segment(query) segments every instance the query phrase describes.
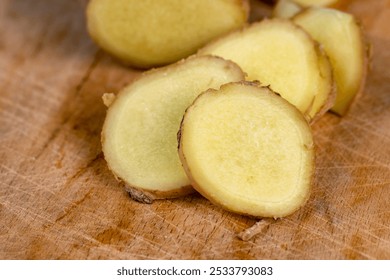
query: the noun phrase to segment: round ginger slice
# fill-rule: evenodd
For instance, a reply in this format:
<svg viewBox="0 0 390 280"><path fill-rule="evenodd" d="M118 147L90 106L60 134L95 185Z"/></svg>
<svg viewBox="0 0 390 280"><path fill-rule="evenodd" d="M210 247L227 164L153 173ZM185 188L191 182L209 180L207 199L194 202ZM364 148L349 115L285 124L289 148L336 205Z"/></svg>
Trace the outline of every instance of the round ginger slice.
<svg viewBox="0 0 390 280"><path fill-rule="evenodd" d="M302 6L295 1L291 0L278 0L275 6L274 7L272 14L273 17L289 19L304 9Z"/></svg>
<svg viewBox="0 0 390 280"><path fill-rule="evenodd" d="M273 17L290 19L299 13L308 8L315 7L325 7L343 10L347 8L348 5L351 0L278 0L274 8L272 13Z"/></svg>
<svg viewBox="0 0 390 280"><path fill-rule="evenodd" d="M302 9L314 7L332 8L336 9L343 10L347 9L348 7L354 0L287 0L289 1L293 1L300 5Z"/></svg>
<svg viewBox="0 0 390 280"><path fill-rule="evenodd" d="M90 0L87 10L87 23L89 33L96 43L103 49L126 63L139 68L147 68L165 65L186 57L194 53L201 47L211 40L240 27L246 23L249 15L249 0L197 0L193 1L171 0L158 1L144 0Z"/></svg>
<svg viewBox="0 0 390 280"><path fill-rule="evenodd" d="M104 155L110 169L114 175L125 182L128 190L133 199L143 202L150 203L155 199L176 197L187 194L193 191L180 162L177 151L177 135L182 117L186 109L200 93L210 88L218 88L223 84L244 79L244 74L236 64L216 57L206 56L202 57L193 57L166 67L145 72L140 78L122 90L113 100L112 95L104 95L104 101L109 106L103 128L102 135L102 146Z"/></svg>
<svg viewBox="0 0 390 280"><path fill-rule="evenodd" d="M367 68L367 47L360 24L356 20L353 15L333 9L327 8L311 8L305 10L294 17L293 21L304 29L316 40L323 46L330 59L331 64L334 70L334 76L337 87L337 96L334 105L331 110L341 116L345 115L353 102L362 91L365 83Z"/></svg>
<svg viewBox="0 0 390 280"><path fill-rule="evenodd" d="M318 112L323 113L323 108L326 103L329 108L328 97L331 98L333 90L332 70L325 53L315 41L301 28L288 20L280 19L271 19L255 23L239 31L230 34L214 41L200 50L199 54L213 54L236 62L248 75L247 80L252 81L257 80L263 85L269 85L272 90L278 93L284 98L295 106L310 119L314 118ZM312 107L315 100L315 108Z"/></svg>
<svg viewBox="0 0 390 280"><path fill-rule="evenodd" d="M179 150L180 158L194 188L211 201L230 211L250 216L279 218L291 214L303 205L308 200L314 168L314 149L312 134L308 123L301 113L295 107L268 88L247 82L224 84L219 90L208 90L197 98L184 115L179 136Z"/></svg>

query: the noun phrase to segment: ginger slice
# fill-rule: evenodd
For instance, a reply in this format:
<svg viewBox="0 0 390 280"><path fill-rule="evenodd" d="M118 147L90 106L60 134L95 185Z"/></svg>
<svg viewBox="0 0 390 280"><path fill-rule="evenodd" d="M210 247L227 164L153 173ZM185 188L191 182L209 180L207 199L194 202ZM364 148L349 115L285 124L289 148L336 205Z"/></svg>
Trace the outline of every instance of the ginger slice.
<svg viewBox="0 0 390 280"><path fill-rule="evenodd" d="M339 2L341 2L344 0L290 0L295 2L303 7L320 6L322 7L335 5Z"/></svg>
<svg viewBox="0 0 390 280"><path fill-rule="evenodd" d="M291 18L303 10L307 8L314 7L327 7L341 9L345 9L348 4L351 0L278 0L276 3L272 12L273 17L284 18Z"/></svg>
<svg viewBox="0 0 390 280"><path fill-rule="evenodd" d="M311 182L314 170L314 147L311 129L303 115L292 105L266 87L259 87L257 84L246 82L224 84L219 90L209 90L199 96L187 110L183 118L179 135L179 154L185 170L194 188L211 201L230 211L250 216L279 218L291 214L303 205L308 199L311 187Z"/></svg>
<svg viewBox="0 0 390 280"><path fill-rule="evenodd" d="M225 83L243 80L244 75L240 68L235 64L216 57L206 56L202 57L193 57L166 67L145 72L139 79L123 89L112 102L112 96L104 95L109 106L102 133L102 144L104 155L109 167L116 177L124 181L130 194L134 199L142 202L149 203L154 199L176 197L192 192L189 181L181 165L177 151L177 135L182 117L186 109L200 93L210 88L218 88Z"/></svg>
<svg viewBox="0 0 390 280"><path fill-rule="evenodd" d="M304 9L302 6L295 1L291 0L279 0L274 7L272 12L272 16L274 17L287 19L292 17Z"/></svg>
<svg viewBox="0 0 390 280"><path fill-rule="evenodd" d="M147 68L169 64L196 52L201 47L212 39L231 31L244 25L249 15L249 0L199 0L193 1L171 0L160 1L130 0L90 0L87 9L87 20L88 30L91 36L100 47L109 53L117 57L126 63L141 68Z"/></svg>
<svg viewBox="0 0 390 280"><path fill-rule="evenodd" d="M312 124L322 117L325 113L331 109L335 102L337 94L337 87L334 78L333 69L329 59L327 55L322 51L319 54L319 61L320 71L321 75L324 75L318 84L318 88L322 88L322 90L317 90L317 93L311 105L305 114L310 122Z"/></svg>
<svg viewBox="0 0 390 280"><path fill-rule="evenodd" d="M333 9L325 8L311 8L304 11L293 18L294 22L303 28L316 40L322 45L329 58L334 70L334 76L337 87L337 96L332 111L340 115L345 115L356 95L363 90L367 68L367 47L363 37L361 29L355 18L350 14Z"/></svg>
<svg viewBox="0 0 390 280"><path fill-rule="evenodd" d="M271 89L278 93L304 113L309 113L309 118L313 118L328 101L333 91L332 70L324 52L314 40L302 29L290 21L281 19L272 19L255 23L240 31L229 34L209 44L199 51L200 54L213 54L236 62L248 75L247 80L258 80L263 85L269 85ZM316 98L318 104L313 109L313 103Z"/></svg>

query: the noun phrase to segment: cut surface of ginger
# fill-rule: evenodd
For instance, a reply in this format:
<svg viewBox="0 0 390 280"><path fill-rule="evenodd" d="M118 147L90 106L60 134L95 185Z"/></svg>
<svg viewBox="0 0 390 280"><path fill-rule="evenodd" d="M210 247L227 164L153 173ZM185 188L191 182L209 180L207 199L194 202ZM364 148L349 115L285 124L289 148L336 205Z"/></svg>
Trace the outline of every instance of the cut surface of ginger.
<svg viewBox="0 0 390 280"><path fill-rule="evenodd" d="M287 19L292 17L301 11L302 11L303 7L301 5L296 2L292 0L278 0L276 4L273 9L272 13L272 17L283 18Z"/></svg>
<svg viewBox="0 0 390 280"><path fill-rule="evenodd" d="M235 64L216 57L206 56L202 57L193 57L166 67L146 72L138 80L121 90L108 109L102 132L102 145L105 158L111 171L133 189L141 190L151 199L175 197L191 192L192 188L180 162L177 151L177 135L182 117L186 109L201 92L211 88L218 88L225 83L244 79L244 75L240 68Z"/></svg>
<svg viewBox="0 0 390 280"><path fill-rule="evenodd" d="M157 1L141 0L90 0L87 10L87 21L89 33L96 43L105 50L130 65L142 68L149 68L153 66L159 66L174 62L196 52L201 47L212 39L240 27L246 22L249 12L249 5L247 0L199 0L193 1L171 0Z"/></svg>
<svg viewBox="0 0 390 280"><path fill-rule="evenodd" d="M268 88L246 82L225 84L218 91L210 90L199 96L186 112L181 125L179 144L179 153L185 169L194 187L209 200L233 212L258 217L283 217L292 213L304 204L309 196L314 168L314 150L311 130L305 118L295 107Z"/></svg>
<svg viewBox="0 0 390 280"><path fill-rule="evenodd" d="M342 1L340 0L290 0L297 3L298 4L304 6L302 7L320 6L330 6L336 4L336 3Z"/></svg>
<svg viewBox="0 0 390 280"><path fill-rule="evenodd" d="M349 0L278 0L273 10L272 15L278 18L291 18L296 15L300 12L307 8L314 7L328 7L332 8L345 9L348 4Z"/></svg>
<svg viewBox="0 0 390 280"><path fill-rule="evenodd" d="M322 117L325 113L331 109L335 102L337 93L337 88L334 79L333 69L328 56L322 52L319 56L319 62L320 72L322 76L320 82L317 86L318 88L317 93L314 98L310 107L305 113L309 121L313 123Z"/></svg>
<svg viewBox="0 0 390 280"><path fill-rule="evenodd" d="M340 115L344 115L347 111L355 97L363 89L366 74L367 60L367 54L366 47L360 26L352 15L338 10L326 8L311 8L306 10L294 17L293 21L307 31L316 40L322 44L329 57L334 70L334 77L337 87L337 96L332 110Z"/></svg>
<svg viewBox="0 0 390 280"><path fill-rule="evenodd" d="M317 104L316 107L319 111L327 102L327 97L331 95L333 83L331 69L324 52L305 31L290 21L281 19L272 19L253 24L243 30L235 32L216 40L200 50L199 54L213 54L236 62L248 75L247 80L258 80L263 85L269 85L271 89L278 93L284 98L294 105L303 113L312 118L317 114L313 110L313 103L318 95L324 104Z"/></svg>

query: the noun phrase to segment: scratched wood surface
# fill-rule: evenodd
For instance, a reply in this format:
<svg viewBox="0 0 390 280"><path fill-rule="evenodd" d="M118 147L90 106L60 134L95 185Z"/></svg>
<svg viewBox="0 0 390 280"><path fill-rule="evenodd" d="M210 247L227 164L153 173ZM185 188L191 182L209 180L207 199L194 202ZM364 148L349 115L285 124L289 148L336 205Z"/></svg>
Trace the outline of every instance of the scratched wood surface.
<svg viewBox="0 0 390 280"><path fill-rule="evenodd" d="M144 205L130 200L123 188L109 172L102 155L99 137L106 111L100 99L103 92L116 92L124 85L133 81L141 72L123 66L98 49L86 34L83 9L79 1L59 0L0 0L0 259L390 259L390 33L390 0L355 0L347 8L361 20L374 50L371 69L364 94L343 119L328 114L313 127L317 148L316 171L312 195L306 206L294 214L267 227L254 239L246 242L239 240L236 235L256 222L256 220L228 213L213 205L197 194L175 200L159 201L151 205Z"/></svg>

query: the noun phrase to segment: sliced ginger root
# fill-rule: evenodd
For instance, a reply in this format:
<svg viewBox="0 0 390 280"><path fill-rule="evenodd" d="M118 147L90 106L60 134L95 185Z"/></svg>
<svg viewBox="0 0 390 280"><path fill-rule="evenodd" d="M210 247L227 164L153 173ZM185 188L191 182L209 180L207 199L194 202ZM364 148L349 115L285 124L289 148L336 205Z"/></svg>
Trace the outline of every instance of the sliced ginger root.
<svg viewBox="0 0 390 280"><path fill-rule="evenodd" d="M362 31L360 26L352 15L338 10L326 8L310 8L300 13L293 18L294 22L303 28L317 41L322 45L329 58L334 71L334 76L337 87L337 96L334 105L331 110L340 115L345 115L354 99L363 90L367 69L367 46L363 37Z"/></svg>
<svg viewBox="0 0 390 280"><path fill-rule="evenodd" d="M323 113L325 104L328 108L332 105L329 101L332 97L333 89L332 70L324 52L314 40L302 29L289 20L273 19L255 23L240 31L234 32L211 43L200 50L199 54L213 54L236 62L248 75L247 80L251 81L258 80L263 85L269 85L271 89L278 93L295 106L310 119L314 118L317 113Z"/></svg>
<svg viewBox="0 0 390 280"><path fill-rule="evenodd" d="M194 57L166 67L146 72L139 79L123 89L113 100L112 94L105 94L103 98L109 106L102 133L102 145L104 155L109 167L116 177L124 181L130 194L134 199L142 202L151 203L154 199L176 197L193 192L193 190L180 162L177 151L177 135L182 117L186 109L201 92L211 88L218 88L224 83L243 80L244 75L240 68L235 64L216 57L205 56L203 57Z"/></svg>
<svg viewBox="0 0 390 280"><path fill-rule="evenodd" d="M322 117L323 115L331 109L335 102L337 94L337 88L334 79L334 75L332 66L328 57L322 50L319 56L319 62L320 72L322 76L320 80L323 82L318 84L318 90L316 90L316 94L309 108L305 113L307 117L311 124L312 124Z"/></svg>
<svg viewBox="0 0 390 280"><path fill-rule="evenodd" d="M314 7L326 7L342 9L347 5L350 0L278 0L275 5L272 14L274 17L281 18L291 18L303 10L307 8Z"/></svg>
<svg viewBox="0 0 390 280"><path fill-rule="evenodd" d="M199 96L187 110L183 118L179 135L179 154L185 170L194 188L211 201L230 211L246 215L258 217L283 217L293 213L305 203L309 196L314 168L314 153L313 140L310 128L305 118L294 106L266 87L259 87L257 84L246 82L224 84L219 90L209 90Z"/></svg>
<svg viewBox="0 0 390 280"><path fill-rule="evenodd" d="M304 7L317 6L328 6L335 5L339 2L342 2L339 0L291 0L301 5Z"/></svg>
<svg viewBox="0 0 390 280"><path fill-rule="evenodd" d="M247 21L249 13L249 0L199 0L193 1L171 0L160 1L130 0L90 0L87 9L87 20L88 30L91 36L100 47L109 53L117 57L126 63L141 68L149 68L153 66L160 66L174 62L196 52L201 47L212 39L240 27Z"/></svg>
<svg viewBox="0 0 390 280"><path fill-rule="evenodd" d="M283 18L287 19L292 17L304 9L301 5L296 2L292 0L279 0L274 7L272 13L273 17L282 18Z"/></svg>

